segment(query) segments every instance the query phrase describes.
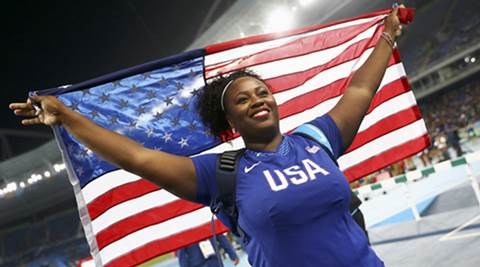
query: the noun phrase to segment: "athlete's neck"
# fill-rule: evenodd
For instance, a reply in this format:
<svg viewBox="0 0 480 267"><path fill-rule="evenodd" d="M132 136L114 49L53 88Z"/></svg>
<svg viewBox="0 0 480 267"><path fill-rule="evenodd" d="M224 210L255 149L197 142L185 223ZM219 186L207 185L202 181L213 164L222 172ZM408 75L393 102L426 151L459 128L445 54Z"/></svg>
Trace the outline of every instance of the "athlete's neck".
<svg viewBox="0 0 480 267"><path fill-rule="evenodd" d="M255 151L276 151L278 147L281 143L284 137L280 134L276 134L272 139L267 141L265 140L248 140L248 141L244 139L246 146L246 148Z"/></svg>

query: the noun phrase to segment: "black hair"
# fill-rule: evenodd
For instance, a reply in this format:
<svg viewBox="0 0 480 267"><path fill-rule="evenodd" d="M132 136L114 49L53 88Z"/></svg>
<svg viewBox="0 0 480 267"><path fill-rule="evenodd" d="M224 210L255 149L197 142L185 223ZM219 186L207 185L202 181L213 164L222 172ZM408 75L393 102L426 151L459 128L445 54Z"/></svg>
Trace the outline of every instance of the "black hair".
<svg viewBox="0 0 480 267"><path fill-rule="evenodd" d="M222 92L225 87L231 81L243 77L252 77L262 81L261 77L251 71L245 70L238 70L226 75L221 75L205 85L203 90L200 92L197 104L197 109L199 113L200 117L203 122L209 129L213 136L220 137L223 132L227 131L230 127L226 119L225 114L221 107L221 98Z"/></svg>

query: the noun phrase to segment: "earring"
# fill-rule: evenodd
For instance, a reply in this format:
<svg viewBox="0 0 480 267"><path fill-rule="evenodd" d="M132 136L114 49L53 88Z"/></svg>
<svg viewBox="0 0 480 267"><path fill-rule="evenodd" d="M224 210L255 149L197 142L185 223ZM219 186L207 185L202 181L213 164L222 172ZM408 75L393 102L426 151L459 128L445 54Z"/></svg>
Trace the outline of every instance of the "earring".
<svg viewBox="0 0 480 267"><path fill-rule="evenodd" d="M232 128L232 133L235 134L236 132L235 128Z"/></svg>

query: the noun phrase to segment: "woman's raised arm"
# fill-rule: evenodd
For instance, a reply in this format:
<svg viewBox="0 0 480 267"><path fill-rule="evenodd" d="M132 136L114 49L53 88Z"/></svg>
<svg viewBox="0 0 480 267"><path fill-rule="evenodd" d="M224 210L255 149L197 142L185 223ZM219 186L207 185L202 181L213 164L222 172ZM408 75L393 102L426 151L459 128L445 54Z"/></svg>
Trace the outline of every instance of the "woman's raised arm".
<svg viewBox="0 0 480 267"><path fill-rule="evenodd" d="M50 126L60 124L81 142L106 160L130 172L149 180L165 189L182 198L194 201L197 189L196 182L195 169L192 160L187 157L178 156L154 150L148 149L128 138L99 126L80 114L74 111L69 109L54 96L32 96L24 103L13 103L8 106L13 110L15 115L29 117L21 121L23 125L45 124ZM41 110L36 110L32 104L32 101L41 106Z"/></svg>
<svg viewBox="0 0 480 267"><path fill-rule="evenodd" d="M383 77L393 50L393 43L397 37L401 35L401 27L398 15L398 8L397 6L385 20L385 26L384 31L386 36L382 36L376 45L372 53L363 65L356 71L346 89L344 94L334 108L328 113L336 123L341 133L345 150L349 147L354 138L363 119L368 109L378 87ZM393 40L386 40L390 38Z"/></svg>

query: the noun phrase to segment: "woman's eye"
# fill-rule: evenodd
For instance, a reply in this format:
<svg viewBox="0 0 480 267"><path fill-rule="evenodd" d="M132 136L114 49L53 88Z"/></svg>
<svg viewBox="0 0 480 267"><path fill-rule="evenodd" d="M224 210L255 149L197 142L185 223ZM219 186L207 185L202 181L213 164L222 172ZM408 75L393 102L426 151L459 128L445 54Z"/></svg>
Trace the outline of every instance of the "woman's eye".
<svg viewBox="0 0 480 267"><path fill-rule="evenodd" d="M267 96L268 95L268 91L266 90L261 90L259 93L260 96Z"/></svg>
<svg viewBox="0 0 480 267"><path fill-rule="evenodd" d="M247 99L248 98L243 97L241 99L240 97L237 101L238 104L241 104L246 103Z"/></svg>

